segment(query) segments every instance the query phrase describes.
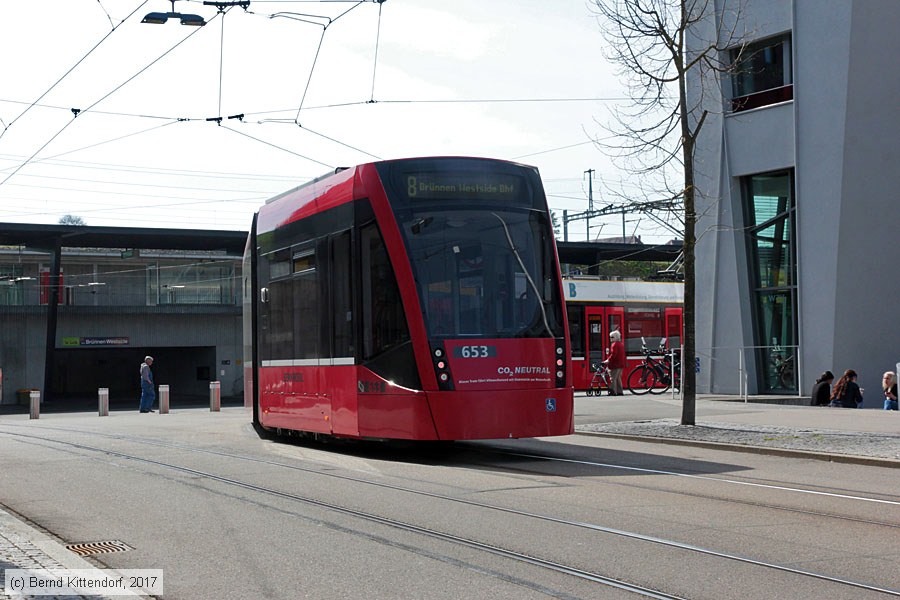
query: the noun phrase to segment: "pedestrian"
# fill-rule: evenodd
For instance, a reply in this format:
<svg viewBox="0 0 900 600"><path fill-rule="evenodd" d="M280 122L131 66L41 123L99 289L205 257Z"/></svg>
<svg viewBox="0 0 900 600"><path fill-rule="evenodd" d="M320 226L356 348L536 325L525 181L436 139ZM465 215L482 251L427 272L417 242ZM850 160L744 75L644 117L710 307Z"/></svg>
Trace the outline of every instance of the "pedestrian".
<svg viewBox="0 0 900 600"><path fill-rule="evenodd" d="M848 368L834 386L831 396L830 407L858 408L863 402L862 390L856 382L857 374L854 370Z"/></svg>
<svg viewBox="0 0 900 600"><path fill-rule="evenodd" d="M884 410L898 410L898 385L893 372L889 371L884 373L883 378L882 385L885 398L884 403Z"/></svg>
<svg viewBox="0 0 900 600"><path fill-rule="evenodd" d="M140 382L141 386L140 413L154 412L152 408L156 398L154 387L153 375L151 369L154 359L150 356L146 356L140 367Z"/></svg>
<svg viewBox="0 0 900 600"><path fill-rule="evenodd" d="M826 370L816 381L812 389L811 398L811 406L826 406L830 403L831 385L834 380L834 375L830 370Z"/></svg>
<svg viewBox="0 0 900 600"><path fill-rule="evenodd" d="M626 364L626 359L624 345L621 339L621 334L617 329L609 334L611 345L609 351L609 357L602 363L610 369L610 395L619 396L623 395L622 374Z"/></svg>

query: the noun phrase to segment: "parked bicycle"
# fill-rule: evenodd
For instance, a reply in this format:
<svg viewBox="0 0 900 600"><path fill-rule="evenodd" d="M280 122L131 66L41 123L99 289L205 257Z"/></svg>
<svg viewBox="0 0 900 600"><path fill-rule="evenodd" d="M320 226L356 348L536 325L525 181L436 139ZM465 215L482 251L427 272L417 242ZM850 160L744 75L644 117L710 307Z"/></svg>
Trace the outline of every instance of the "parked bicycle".
<svg viewBox="0 0 900 600"><path fill-rule="evenodd" d="M796 389L796 385L794 363L794 354L790 354L785 358L780 350L776 349L772 357L772 361L776 383L782 388L788 390Z"/></svg>
<svg viewBox="0 0 900 600"><path fill-rule="evenodd" d="M674 384L675 390L680 389L680 376L681 368L679 355L675 353L675 360L673 366L671 354L666 353L666 338L661 339L659 347L655 352L647 348L646 341L642 337L642 351L645 355L644 362L633 369L627 377L627 387L634 394L640 395L649 392L653 394L661 394L669 390Z"/></svg>

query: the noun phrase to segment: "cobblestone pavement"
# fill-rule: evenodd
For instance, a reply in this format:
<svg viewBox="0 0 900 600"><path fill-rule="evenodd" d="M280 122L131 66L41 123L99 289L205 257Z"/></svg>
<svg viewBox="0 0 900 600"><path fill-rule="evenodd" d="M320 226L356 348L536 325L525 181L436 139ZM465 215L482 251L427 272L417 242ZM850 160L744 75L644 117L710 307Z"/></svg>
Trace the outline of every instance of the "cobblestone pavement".
<svg viewBox="0 0 900 600"><path fill-rule="evenodd" d="M59 600L64 598L68 600L104 600L112 597L95 595L87 596L76 595L56 596L43 595L39 596L13 594L5 595L6 569L34 569L38 570L61 569L90 569L94 566L73 554L69 557L60 556L59 552L69 552L57 543L4 511L0 510L0 598L20 600Z"/></svg>
<svg viewBox="0 0 900 600"><path fill-rule="evenodd" d="M813 454L825 459L858 458L865 462L883 461L886 466L900 467L900 435L888 433L865 433L809 428L800 428L707 422L694 426L682 426L677 419L655 419L646 421L587 424L576 427L577 432L701 443L731 444L740 448L776 451L794 451Z"/></svg>

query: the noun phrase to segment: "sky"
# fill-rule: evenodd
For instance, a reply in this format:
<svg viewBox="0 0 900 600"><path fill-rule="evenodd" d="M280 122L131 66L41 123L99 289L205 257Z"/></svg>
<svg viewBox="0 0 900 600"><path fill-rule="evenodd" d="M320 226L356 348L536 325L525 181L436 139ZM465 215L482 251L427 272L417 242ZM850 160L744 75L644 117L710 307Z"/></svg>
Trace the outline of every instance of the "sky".
<svg viewBox="0 0 900 600"><path fill-rule="evenodd" d="M244 230L266 199L337 167L393 158L439 155L480 156L511 160L538 167L556 218L587 210L591 190L595 208L624 204L611 190L639 191L637 183L591 140L607 137L612 107L628 105L623 85L605 56L601 26L586 0L459 0L441 3L427 0L387 0L383 2L252 0L248 8L233 7L222 13L198 0L178 0L173 6L178 13L202 15L205 27L182 26L175 18L164 24L140 23L146 13L172 11L169 0L25 0L5 3L0 33L0 222L51 224L68 214L79 216L89 225ZM666 243L676 235L637 213L591 219L590 239L639 234L645 243ZM585 220L569 222L569 240L588 239Z"/></svg>

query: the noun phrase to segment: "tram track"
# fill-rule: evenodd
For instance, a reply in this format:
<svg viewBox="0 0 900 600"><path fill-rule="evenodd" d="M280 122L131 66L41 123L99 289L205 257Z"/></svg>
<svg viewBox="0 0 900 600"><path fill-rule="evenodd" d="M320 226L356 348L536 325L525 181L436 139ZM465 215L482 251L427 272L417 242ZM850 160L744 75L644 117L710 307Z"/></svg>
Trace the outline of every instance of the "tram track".
<svg viewBox="0 0 900 600"><path fill-rule="evenodd" d="M780 481L779 485L659 469L654 469L582 460L488 448L470 445L466 449L482 455L493 455L556 462L580 464L587 466L632 472L679 477L697 480L774 490L790 493L809 494L847 500L894 506L900 506L900 500L892 500L792 486ZM229 452L200 448L134 436L42 426L38 428L66 432L72 432L174 449L203 453L279 467L426 496L466 503L473 501L355 477L322 471L294 464L236 454ZM615 483L615 485L724 503L742 505L889 528L900 529L900 523L849 516L830 512L741 499L729 498L711 494L703 494L657 486L635 484ZM476 466L489 466L523 474L559 477L559 473L548 472L487 462L471 463Z"/></svg>
<svg viewBox="0 0 900 600"><path fill-rule="evenodd" d="M755 559L643 534L540 514L412 488L280 462L221 451L119 434L106 434L81 430L79 433L194 453L205 454L293 470L466 505L539 520L562 526L574 527L703 555L851 587L900 597L900 591ZM0 431L2 434L54 443L164 467L203 478L312 505L443 540L546 568L586 580L616 587L631 584L521 553L382 516L316 499L280 491L182 466L79 443ZM898 527L893 524L849 518L863 523ZM525 454L529 458L549 460L553 457ZM825 517L835 517L831 514L795 510ZM675 597L663 594L648 597L670 598ZM44 427L69 433L74 430ZM499 451L498 454L522 455L517 453ZM637 593L648 594L647 590L642 589Z"/></svg>
<svg viewBox="0 0 900 600"><path fill-rule="evenodd" d="M254 484L196 469L166 462L75 442L48 439L28 434L0 432L0 434L45 443L57 444L85 451L93 452L164 468L210 481L214 481L242 489L325 509L334 512L382 525L465 547L545 569L582 580L660 600L683 600L682 597L574 567L483 542L424 527L400 520L382 516L305 496Z"/></svg>
<svg viewBox="0 0 900 600"><path fill-rule="evenodd" d="M770 483L765 483L680 472L600 462L565 458L518 452L495 450L491 450L492 453L523 458L583 465L587 466L622 470L647 474L673 476L698 480L774 490L792 493L807 494L849 500L896 506L900 506L900 500L876 498L784 485L777 485Z"/></svg>
<svg viewBox="0 0 900 600"><path fill-rule="evenodd" d="M819 490L783 485L766 484L741 480L706 476L665 470L640 468L631 466L587 461L574 461L557 457L507 452L499 450L479 449L483 454L495 454L503 456L517 456L549 461L564 461L577 462L600 468L695 479L721 483L749 486L791 493L818 495L846 500L900 506L900 501ZM900 529L900 523L853 516L818 510L721 496L674 489L668 487L620 482L612 483L606 482L606 485L614 485L628 488L669 494L718 502L780 511L880 527ZM555 477L559 474L546 471L506 465L507 471L531 475ZM496 463L484 462L485 465L497 466Z"/></svg>

